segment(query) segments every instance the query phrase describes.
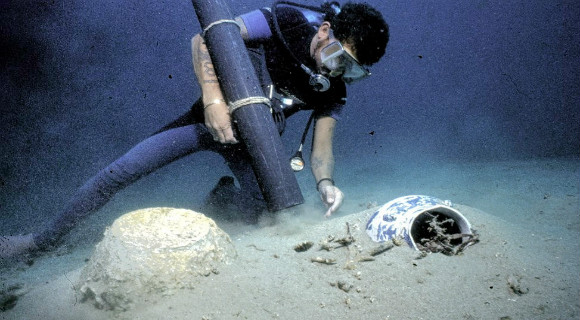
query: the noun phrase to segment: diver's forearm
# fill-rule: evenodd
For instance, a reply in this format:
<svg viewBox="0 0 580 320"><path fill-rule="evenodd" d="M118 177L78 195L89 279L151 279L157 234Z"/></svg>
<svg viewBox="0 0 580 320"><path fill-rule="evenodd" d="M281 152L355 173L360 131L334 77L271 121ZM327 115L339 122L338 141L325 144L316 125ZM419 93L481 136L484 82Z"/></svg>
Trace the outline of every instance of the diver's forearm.
<svg viewBox="0 0 580 320"><path fill-rule="evenodd" d="M315 126L312 152L311 157L311 169L316 182L320 188L320 186L332 185L332 180L327 180L333 178L334 165L333 146L333 138L336 121L330 117L321 117L317 119Z"/></svg>
<svg viewBox="0 0 580 320"><path fill-rule="evenodd" d="M320 182L323 179L333 179L334 163L334 159L331 151L330 153L317 155L313 154L311 158L311 169L315 179L316 183Z"/></svg>
<svg viewBox="0 0 580 320"><path fill-rule="evenodd" d="M203 39L200 35L196 35L192 40L192 50L194 71L202 91L202 96L204 105L210 104L217 100L223 100L223 96L213 64L205 43Z"/></svg>

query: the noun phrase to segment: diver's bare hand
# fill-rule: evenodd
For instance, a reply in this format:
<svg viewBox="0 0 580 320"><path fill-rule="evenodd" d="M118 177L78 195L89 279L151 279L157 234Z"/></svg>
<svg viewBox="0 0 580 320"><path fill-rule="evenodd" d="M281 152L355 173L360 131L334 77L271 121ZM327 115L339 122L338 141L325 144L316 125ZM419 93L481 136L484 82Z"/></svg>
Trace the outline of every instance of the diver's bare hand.
<svg viewBox="0 0 580 320"><path fill-rule="evenodd" d="M335 212L336 212L343 202L344 196L343 192L337 187L330 184L329 185L321 186L320 189L320 193L321 199L325 204L328 208L325 214L325 217L329 217Z"/></svg>
<svg viewBox="0 0 580 320"><path fill-rule="evenodd" d="M209 106L204 109L205 123L206 126L213 137L214 141L218 141L223 144L233 144L238 143L238 140L235 138L232 126L231 118L227 104L224 102L220 103L216 103Z"/></svg>

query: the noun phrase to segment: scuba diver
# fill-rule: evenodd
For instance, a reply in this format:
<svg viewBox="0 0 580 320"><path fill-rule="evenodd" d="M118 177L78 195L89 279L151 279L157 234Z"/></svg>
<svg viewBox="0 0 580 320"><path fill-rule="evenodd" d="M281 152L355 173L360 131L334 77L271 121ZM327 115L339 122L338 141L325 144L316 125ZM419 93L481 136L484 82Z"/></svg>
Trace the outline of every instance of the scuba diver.
<svg viewBox="0 0 580 320"><path fill-rule="evenodd" d="M309 126L314 125L310 163L315 187L327 209L324 216L330 216L341 206L344 194L333 182L333 134L346 102L346 85L367 78L370 74L368 67L377 62L384 54L389 38L389 27L379 12L367 4L347 3L341 7L337 2L324 3L321 7L308 6L286 1L277 1L269 8L263 8L235 17L265 95L271 99L273 118L281 135L284 130L286 118L302 110L312 110L298 152L292 159L292 169L299 170L305 165L300 154ZM18 257L27 253L46 251L57 246L62 240L81 220L102 207L119 191L144 176L180 158L201 151L212 151L222 155L238 183L236 187L233 177L222 177L206 199L209 205L235 205L246 223L256 223L266 207L244 144L238 142L235 125L232 120L203 38L199 33L191 39L194 70L203 94L193 105L188 112L138 144L98 173L79 188L60 213L43 229L27 235L0 236L0 258Z"/></svg>

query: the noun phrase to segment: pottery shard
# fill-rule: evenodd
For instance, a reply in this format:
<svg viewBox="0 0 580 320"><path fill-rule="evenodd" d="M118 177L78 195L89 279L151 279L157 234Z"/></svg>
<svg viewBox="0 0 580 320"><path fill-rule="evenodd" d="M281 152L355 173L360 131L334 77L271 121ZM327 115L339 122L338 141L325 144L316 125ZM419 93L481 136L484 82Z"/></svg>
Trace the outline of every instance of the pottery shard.
<svg viewBox="0 0 580 320"><path fill-rule="evenodd" d="M231 262L236 256L236 251L228 235L218 227L213 220L200 213L184 209L164 208L147 208L128 213L119 218L105 231L104 238L97 246L93 255L81 273L79 286L82 301L92 300L97 308L113 310L129 310L135 302L149 300L151 295L172 295L177 289L192 288L196 285L198 276L206 276L218 270L221 265Z"/></svg>

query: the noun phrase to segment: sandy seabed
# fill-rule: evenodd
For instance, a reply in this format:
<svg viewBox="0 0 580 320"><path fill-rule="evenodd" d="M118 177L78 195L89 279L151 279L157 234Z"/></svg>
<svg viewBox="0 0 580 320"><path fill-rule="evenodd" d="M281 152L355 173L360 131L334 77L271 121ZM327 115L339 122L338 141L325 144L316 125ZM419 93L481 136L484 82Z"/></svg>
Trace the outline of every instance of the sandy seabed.
<svg viewBox="0 0 580 320"><path fill-rule="evenodd" d="M89 303L81 303L74 286L86 261L91 255L95 243L71 245L67 249L38 258L32 265L2 266L2 289L20 296L13 307L0 313L0 319L467 319L580 319L580 204L579 200L580 162L577 158L480 163L467 163L417 167L409 171L395 170L376 163L369 163L340 178L350 183L344 189L348 197L340 213L330 219L320 218L323 211L315 196L307 196L305 205L263 220L258 227L242 226L233 221L216 221L230 235L238 254L237 259L214 274L199 278L198 286L166 297L153 296L147 301L138 301L132 310L121 312L98 310ZM457 256L433 254L423 257L406 245L399 246L376 256L374 261L358 261L364 253L376 247L364 230L365 224L378 205L407 194L425 194L452 201L480 235L480 241ZM319 244L330 237L346 237L347 223L356 242L351 245L329 251L319 250ZM293 248L306 240L316 244L308 251L296 252ZM329 265L311 262L316 257L335 259L336 263Z"/></svg>

